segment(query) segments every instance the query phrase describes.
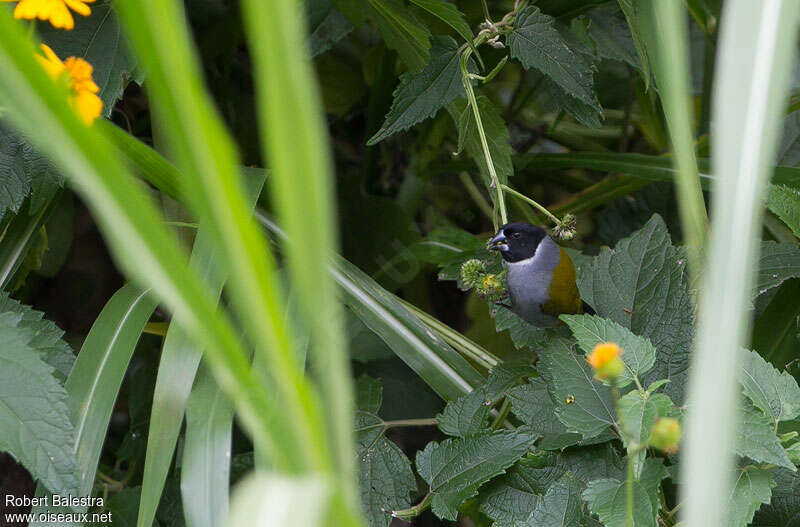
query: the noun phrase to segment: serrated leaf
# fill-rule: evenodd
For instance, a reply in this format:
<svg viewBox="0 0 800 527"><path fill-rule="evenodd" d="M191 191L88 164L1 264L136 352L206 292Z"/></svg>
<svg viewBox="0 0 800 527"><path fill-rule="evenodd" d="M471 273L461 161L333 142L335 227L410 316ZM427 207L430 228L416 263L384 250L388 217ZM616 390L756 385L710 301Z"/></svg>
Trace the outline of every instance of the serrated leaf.
<svg viewBox="0 0 800 527"><path fill-rule="evenodd" d="M598 57L605 59L617 60L626 63L634 68L641 69L641 65L637 57L636 46L624 15L617 7L609 4L592 9L586 15L589 20L588 34L595 43L595 50Z"/></svg>
<svg viewBox="0 0 800 527"><path fill-rule="evenodd" d="M638 335L650 340L656 351L655 364L641 380L646 385L660 379L668 379L672 381L663 389L678 404L682 404L693 334L694 310L689 291L685 256L683 250L672 246L669 234L661 217L655 214L643 228L617 243L614 249L603 248L588 267L581 273L578 285L582 298L596 309L597 315L614 321Z"/></svg>
<svg viewBox="0 0 800 527"><path fill-rule="evenodd" d="M454 4L441 0L409 0L414 4L424 9L444 22L456 31L466 42L471 43L473 36L472 31L464 16Z"/></svg>
<svg viewBox="0 0 800 527"><path fill-rule="evenodd" d="M487 397L491 400L497 400L503 394L515 385L535 374L535 369L532 364L530 359L514 359L504 361L491 369L486 385Z"/></svg>
<svg viewBox="0 0 800 527"><path fill-rule="evenodd" d="M546 382L551 396L556 405L556 414L568 431L580 433L585 440L599 435L615 423L613 396L610 388L593 380L593 373L584 356L572 351L571 342L565 339L554 339L540 355L540 373Z"/></svg>
<svg viewBox="0 0 800 527"><path fill-rule="evenodd" d="M508 330L512 341L517 349L524 350L535 350L546 344L553 332L549 330L552 328L539 328L527 322L509 309L498 306L494 306L493 312L495 325L497 332Z"/></svg>
<svg viewBox="0 0 800 527"><path fill-rule="evenodd" d="M372 378L363 373L356 381L355 394L355 400L357 409L368 413L377 414L382 404L382 396L383 388L380 380Z"/></svg>
<svg viewBox="0 0 800 527"><path fill-rule="evenodd" d="M762 243L759 258L758 271L754 288L754 297L763 294L772 288L779 286L787 279L800 276L800 248L796 244L767 241Z"/></svg>
<svg viewBox="0 0 800 527"><path fill-rule="evenodd" d="M400 78L400 82L394 93L394 99L391 108L378 132L366 144L373 145L400 131L406 130L418 123L435 115L439 110L464 93L459 63L460 57L457 43L450 37L434 37L432 41L430 61L420 73L405 73Z"/></svg>
<svg viewBox="0 0 800 527"><path fill-rule="evenodd" d="M800 238L800 190L783 185L770 185L766 204L767 208L777 216L791 229L795 236Z"/></svg>
<svg viewBox="0 0 800 527"><path fill-rule="evenodd" d="M312 58L329 50L332 46L350 33L355 28L334 5L332 0L312 0L306 3L306 8L308 16L309 34L309 47Z"/></svg>
<svg viewBox="0 0 800 527"><path fill-rule="evenodd" d="M33 149L25 140L16 134L0 120L0 220L4 217L7 212L23 212L30 215L36 214L63 184L63 176L59 174L46 158ZM24 201L30 194L30 204L27 211L21 209Z"/></svg>
<svg viewBox="0 0 800 527"><path fill-rule="evenodd" d="M2 296L5 310L0 314L0 369L0 451L7 451L22 464L32 475L54 493L75 496L79 494L79 485L76 456L71 446L75 443L73 426L70 421L66 390L55 378L53 368L43 361L37 348L37 324L31 324L30 317L33 312L10 300L4 292Z"/></svg>
<svg viewBox="0 0 800 527"><path fill-rule="evenodd" d="M441 443L431 443L422 451L417 454L416 462L418 472L429 485L432 493L432 510L439 518L456 520L459 505L476 494L479 487L495 476L503 473L530 449L538 436L532 432L521 428L514 431L500 431L481 436L445 440Z"/></svg>
<svg viewBox="0 0 800 527"><path fill-rule="evenodd" d="M628 23L635 48L639 59L640 69L646 90L648 89L651 79L651 68L647 52L647 48L640 21L640 16L634 0L618 0L618 3Z"/></svg>
<svg viewBox="0 0 800 527"><path fill-rule="evenodd" d="M769 503L772 495L773 482L768 471L751 466L748 466L737 470L735 485L730 501L727 525L731 527L745 527L750 524L756 511L764 504Z"/></svg>
<svg viewBox="0 0 800 527"><path fill-rule="evenodd" d="M583 504L581 498L581 489L580 484L573 475L567 473L548 489L542 498L537 502L533 511L530 516L525 522L517 523L515 527L537 527L541 526L556 527L583 527Z"/></svg>
<svg viewBox="0 0 800 527"><path fill-rule="evenodd" d="M476 102L479 110L488 146L497 176L501 184L506 184L514 172L511 156L510 136L505 122L498 107L484 96L479 95ZM484 184L490 189L491 180L471 106L463 99L459 99L447 107L456 123L457 121L459 150L463 147L478 166L483 177ZM493 190L489 195L492 200L497 199Z"/></svg>
<svg viewBox="0 0 800 527"><path fill-rule="evenodd" d="M543 13L535 6L528 6L518 13L514 24L514 28L507 38L512 57L519 59L526 69L535 68L550 78L569 95L602 112L594 89L593 74L593 66L585 59L583 55L572 50L553 26L554 19Z"/></svg>
<svg viewBox="0 0 800 527"><path fill-rule="evenodd" d="M795 471L796 469L789 459L775 432L774 425L768 417L760 410L745 400L738 414L741 423L736 429L735 452L756 462L769 463Z"/></svg>
<svg viewBox="0 0 800 527"><path fill-rule="evenodd" d="M633 381L634 377L638 377L650 370L655 362L656 353L654 348L648 339L635 335L625 328L613 321L604 319L594 315L563 315L559 317L568 325L582 350L588 355L597 344L608 342L616 343L622 350L622 359L626 367L622 374L617 377L616 382L619 387L625 387Z"/></svg>
<svg viewBox="0 0 800 527"><path fill-rule="evenodd" d="M752 527L773 527L777 526L796 527L800 524L800 473L782 469L771 470L775 485L772 489L772 497L770 503L761 507L756 513Z"/></svg>
<svg viewBox="0 0 800 527"><path fill-rule="evenodd" d="M634 474L639 474L646 456L646 449L634 454L631 449L638 445L645 444L649 439L651 428L659 414L658 406L648 397L643 397L639 391L633 390L617 401L617 414L621 425L626 433L624 438L629 455L634 455ZM632 443L627 440L632 439Z"/></svg>
<svg viewBox="0 0 800 527"><path fill-rule="evenodd" d="M757 353L749 350L742 350L742 360L741 365L743 372L741 379L745 395L777 425L778 422L790 420L800 415L800 389L796 380L786 371L780 372Z"/></svg>
<svg viewBox="0 0 800 527"><path fill-rule="evenodd" d="M561 87L549 79L544 79L544 87L558 110L566 112L570 115L578 122L590 128L599 128L602 124L602 120L603 114L600 108L587 104L565 92Z"/></svg>
<svg viewBox="0 0 800 527"><path fill-rule="evenodd" d="M625 482L613 477L591 481L583 494L583 499L588 502L589 509L592 513L597 515L606 527L626 527L626 493ZM657 516L659 507L658 494L658 488L661 480L667 476L667 470L661 459L647 459L641 477L634 481L633 487L634 497L634 527L655 527L657 523Z"/></svg>
<svg viewBox="0 0 800 527"><path fill-rule="evenodd" d="M401 0L368 0L368 4L372 9L372 19L377 26L387 46L397 52L402 60L413 73L422 69L429 61L430 33L427 27L421 22L414 15ZM364 5L362 0L359 5Z"/></svg>
<svg viewBox="0 0 800 527"><path fill-rule="evenodd" d="M109 0L91 4L91 16L80 18L72 31L65 31L53 27L48 24L39 24L38 30L43 42L51 47L61 59L72 56L83 57L93 66L93 79L100 88L100 97L103 102L103 115L108 116L117 100L121 98L127 82L132 79L141 82L141 72L137 70L137 60L130 51L121 30L116 11Z"/></svg>
<svg viewBox="0 0 800 527"><path fill-rule="evenodd" d="M509 390L507 397L511 401L512 412L532 429L542 435L542 439L537 444L538 448L548 450L559 449L576 444L580 441L582 435L575 433L569 433L566 427L556 416L556 405L551 398L546 384L542 378L533 378L528 383Z"/></svg>
<svg viewBox="0 0 800 527"><path fill-rule="evenodd" d="M441 414L436 415L439 429L444 433L451 436L460 437L470 436L488 430L488 419L491 408L490 402L487 398L487 393L485 387L479 387L472 392L448 403Z"/></svg>

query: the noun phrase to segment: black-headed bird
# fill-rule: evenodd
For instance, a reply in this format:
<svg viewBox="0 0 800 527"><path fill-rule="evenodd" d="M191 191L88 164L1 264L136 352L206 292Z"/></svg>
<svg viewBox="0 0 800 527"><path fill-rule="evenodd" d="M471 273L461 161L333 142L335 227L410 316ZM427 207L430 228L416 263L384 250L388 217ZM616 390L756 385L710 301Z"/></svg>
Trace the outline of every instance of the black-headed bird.
<svg viewBox="0 0 800 527"><path fill-rule="evenodd" d="M548 236L544 229L525 222L512 222L502 226L488 244L490 249L499 251L504 259L507 270L507 281L512 311L531 324L538 327L550 327L558 324L558 315L565 314L595 313L593 309L581 300L577 286L574 264L568 254Z"/></svg>

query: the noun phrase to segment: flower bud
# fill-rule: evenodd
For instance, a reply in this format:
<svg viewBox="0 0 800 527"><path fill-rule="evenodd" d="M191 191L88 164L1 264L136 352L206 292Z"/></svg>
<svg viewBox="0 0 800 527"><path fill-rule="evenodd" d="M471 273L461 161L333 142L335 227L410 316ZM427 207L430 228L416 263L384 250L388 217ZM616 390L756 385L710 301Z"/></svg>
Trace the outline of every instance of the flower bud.
<svg viewBox="0 0 800 527"><path fill-rule="evenodd" d="M611 380L617 377L624 371L625 365L620 356L622 351L617 344L610 342L597 344L591 353L587 356L587 360L595 372L595 379L602 380Z"/></svg>
<svg viewBox="0 0 800 527"><path fill-rule="evenodd" d="M476 288L480 286L485 276L485 266L483 262L477 259L470 259L462 264L460 271L462 281L467 288Z"/></svg>
<svg viewBox="0 0 800 527"><path fill-rule="evenodd" d="M681 437L681 426L677 419L671 418L658 418L651 429L650 436L649 445L662 451L668 454L672 454L677 452Z"/></svg>

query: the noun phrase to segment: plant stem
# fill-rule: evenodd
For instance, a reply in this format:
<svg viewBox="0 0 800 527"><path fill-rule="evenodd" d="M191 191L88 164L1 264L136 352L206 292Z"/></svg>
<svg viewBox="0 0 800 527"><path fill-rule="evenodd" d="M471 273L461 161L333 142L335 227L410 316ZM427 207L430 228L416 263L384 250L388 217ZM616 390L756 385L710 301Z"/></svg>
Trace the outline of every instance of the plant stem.
<svg viewBox="0 0 800 527"><path fill-rule="evenodd" d="M488 5L486 0L482 0L482 5L484 13L485 18L487 21L491 21Z"/></svg>
<svg viewBox="0 0 800 527"><path fill-rule="evenodd" d="M561 225L562 222L546 208L539 204L534 200L517 191L505 184L501 184L500 187L503 191L507 192L524 201L531 205L539 211L544 214L552 221L557 225Z"/></svg>
<svg viewBox="0 0 800 527"><path fill-rule="evenodd" d="M491 428L492 430L496 430L500 428L509 414L511 406L508 398L504 398L504 399L498 414L492 423Z"/></svg>
<svg viewBox="0 0 800 527"><path fill-rule="evenodd" d="M415 517L422 513L431 505L432 493L429 491L420 503L407 509L392 511L392 517L407 520Z"/></svg>
<svg viewBox="0 0 800 527"><path fill-rule="evenodd" d="M436 426L439 421L435 418L419 418L417 419L409 419L388 421L384 421L383 425L386 429L398 427L428 426Z"/></svg>
<svg viewBox="0 0 800 527"><path fill-rule="evenodd" d="M634 527L634 505L633 492L634 470L634 457L630 452L628 455L627 467L626 490L626 527Z"/></svg>
<svg viewBox="0 0 800 527"><path fill-rule="evenodd" d="M464 185L468 193L478 207L489 219L493 219L493 211L491 206L481 193L479 189L467 172L460 172L459 177Z"/></svg>

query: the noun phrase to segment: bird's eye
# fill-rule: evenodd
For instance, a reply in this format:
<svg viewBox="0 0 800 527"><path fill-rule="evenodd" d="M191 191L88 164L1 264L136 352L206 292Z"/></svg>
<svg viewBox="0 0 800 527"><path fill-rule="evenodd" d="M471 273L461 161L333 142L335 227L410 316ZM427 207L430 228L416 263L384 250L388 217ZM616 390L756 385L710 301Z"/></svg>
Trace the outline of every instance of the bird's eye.
<svg viewBox="0 0 800 527"><path fill-rule="evenodd" d="M514 232L511 237L517 239L521 237L521 233L519 232Z"/></svg>

